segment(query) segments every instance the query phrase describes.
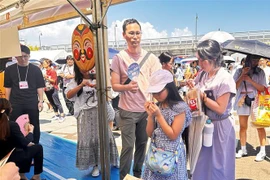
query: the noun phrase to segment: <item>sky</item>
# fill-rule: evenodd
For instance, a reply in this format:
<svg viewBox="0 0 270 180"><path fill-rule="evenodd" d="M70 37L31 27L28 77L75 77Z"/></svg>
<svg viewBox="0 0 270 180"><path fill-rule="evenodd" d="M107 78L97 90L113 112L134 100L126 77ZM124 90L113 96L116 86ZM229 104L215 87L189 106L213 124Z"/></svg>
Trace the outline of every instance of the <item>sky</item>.
<svg viewBox="0 0 270 180"><path fill-rule="evenodd" d="M115 41L115 33L116 35L116 40L123 40L122 33L122 25L125 19L130 18L134 18L138 20L142 27L142 39L148 39L174 37L194 35L196 34L196 22L197 22L197 35L203 35L209 32L219 30L231 33L236 32L256 31L265 30L270 30L270 0L136 0L131 2L111 6L108 11L107 14L108 37L109 41ZM25 40L27 45L35 45L39 46L39 36L41 41L42 46L52 45L69 44L71 43L71 36L73 31L78 24L81 23L80 18L77 18L60 22L28 29L19 31L20 39ZM198 19L196 20L196 14L198 15Z"/></svg>

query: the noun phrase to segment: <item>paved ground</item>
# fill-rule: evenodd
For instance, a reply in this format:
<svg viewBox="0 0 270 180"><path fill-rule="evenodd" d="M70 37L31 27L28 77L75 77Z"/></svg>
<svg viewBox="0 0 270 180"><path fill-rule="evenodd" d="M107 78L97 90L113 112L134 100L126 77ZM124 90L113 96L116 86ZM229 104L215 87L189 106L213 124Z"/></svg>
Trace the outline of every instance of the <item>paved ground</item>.
<svg viewBox="0 0 270 180"><path fill-rule="evenodd" d="M266 154L268 155L264 161L260 162L255 162L254 160L256 155L259 151L259 144L257 132L255 128L249 126L248 131L247 143L247 148L249 155L240 159L236 159L236 180L270 180L270 128L266 128L267 133L267 137ZM66 117L66 120L62 123L58 123L60 122L50 119L54 115L52 112L48 113L46 111L46 104L44 110L40 115L41 131L50 133L71 140L76 141L77 139L76 119L71 116ZM120 153L121 147L121 139L118 132L114 132L116 139L117 146ZM237 116L234 116L236 125L235 127L236 133L238 138L239 129ZM63 104L65 112L67 112L65 105ZM63 102L62 97L60 96L61 101ZM237 151L240 147L239 144Z"/></svg>

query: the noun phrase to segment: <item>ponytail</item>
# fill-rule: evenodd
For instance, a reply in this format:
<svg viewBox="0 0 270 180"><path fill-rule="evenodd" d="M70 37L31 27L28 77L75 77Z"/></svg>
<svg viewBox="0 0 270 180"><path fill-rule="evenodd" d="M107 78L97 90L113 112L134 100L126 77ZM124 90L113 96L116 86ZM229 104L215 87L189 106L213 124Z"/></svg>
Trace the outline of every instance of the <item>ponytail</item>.
<svg viewBox="0 0 270 180"><path fill-rule="evenodd" d="M0 98L0 140L6 140L7 136L8 138L10 134L9 120L8 116L11 111L11 106L8 100L3 98Z"/></svg>

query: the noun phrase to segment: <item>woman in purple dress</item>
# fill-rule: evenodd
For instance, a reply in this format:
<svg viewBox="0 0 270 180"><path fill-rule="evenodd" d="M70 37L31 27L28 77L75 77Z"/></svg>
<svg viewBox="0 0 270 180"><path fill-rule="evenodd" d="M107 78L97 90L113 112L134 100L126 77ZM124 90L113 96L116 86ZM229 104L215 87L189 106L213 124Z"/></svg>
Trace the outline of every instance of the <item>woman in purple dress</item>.
<svg viewBox="0 0 270 180"><path fill-rule="evenodd" d="M189 108L185 102L183 101L178 92L173 80L173 75L169 71L165 70L159 70L154 72L150 80L150 85L148 89L148 92L153 94L154 98L159 102L156 104L151 101L147 101L145 104L145 109L148 114L148 120L146 130L147 134L154 142L157 148L173 152L177 150L179 157L177 160L176 167L172 174L168 176L165 176L159 173L151 171L146 165L142 179L147 180L187 180L186 155L184 144L181 136L185 128L190 124L191 120L191 113Z"/></svg>
<svg viewBox="0 0 270 180"><path fill-rule="evenodd" d="M223 68L221 68L221 61L223 60L222 53L219 43L214 40L205 40L198 45L196 55L199 61L200 66L204 72L199 74L194 81L200 88L201 92L201 96L207 115L214 125L213 143L211 147L206 147L202 146L193 176L192 175L192 180L235 180L235 138L234 121L230 114L232 107L232 99L236 93L236 86L232 76ZM193 83L189 82L190 87Z"/></svg>

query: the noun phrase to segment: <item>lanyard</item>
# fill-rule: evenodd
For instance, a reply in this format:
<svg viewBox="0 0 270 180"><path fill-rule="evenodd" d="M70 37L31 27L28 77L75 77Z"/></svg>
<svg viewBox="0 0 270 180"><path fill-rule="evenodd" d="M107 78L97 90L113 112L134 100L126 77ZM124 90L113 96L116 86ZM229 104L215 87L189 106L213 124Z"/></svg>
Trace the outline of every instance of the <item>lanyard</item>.
<svg viewBox="0 0 270 180"><path fill-rule="evenodd" d="M18 66L18 63L17 65L17 69L18 73L19 83L21 80L21 78ZM29 70L29 66L28 64L27 69L25 78L25 82L27 80L28 70Z"/></svg>

